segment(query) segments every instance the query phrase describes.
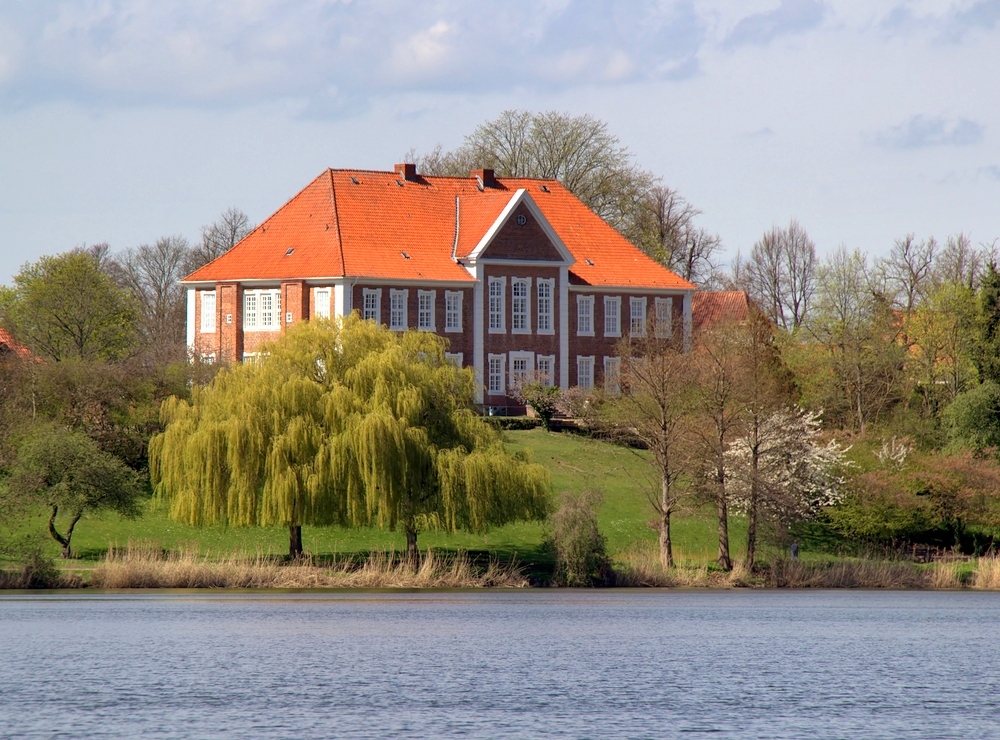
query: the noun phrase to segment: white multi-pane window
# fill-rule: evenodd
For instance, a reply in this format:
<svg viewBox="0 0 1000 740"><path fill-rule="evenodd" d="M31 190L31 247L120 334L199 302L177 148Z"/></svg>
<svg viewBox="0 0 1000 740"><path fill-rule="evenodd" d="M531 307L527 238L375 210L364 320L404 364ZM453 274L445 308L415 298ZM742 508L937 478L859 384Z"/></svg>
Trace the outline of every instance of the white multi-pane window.
<svg viewBox="0 0 1000 740"><path fill-rule="evenodd" d="M445 353L445 359L460 369L463 365L463 353Z"/></svg>
<svg viewBox="0 0 1000 740"><path fill-rule="evenodd" d="M606 392L617 395L620 391L620 367L621 361L619 357L604 357L604 388Z"/></svg>
<svg viewBox="0 0 1000 740"><path fill-rule="evenodd" d="M577 336L594 336L594 295L577 295Z"/></svg>
<svg viewBox="0 0 1000 740"><path fill-rule="evenodd" d="M583 390L591 390L594 385L594 356L577 356L577 386Z"/></svg>
<svg viewBox="0 0 1000 740"><path fill-rule="evenodd" d="M514 388L518 388L523 384L531 381L534 369L534 354L530 352L514 351L510 353L510 368L511 384Z"/></svg>
<svg viewBox="0 0 1000 740"><path fill-rule="evenodd" d="M463 294L459 291L445 291L445 332L462 332L462 300Z"/></svg>
<svg viewBox="0 0 1000 740"><path fill-rule="evenodd" d="M512 316L511 329L512 333L530 333L530 313L529 308L530 286L530 278L513 278L511 289Z"/></svg>
<svg viewBox="0 0 1000 740"><path fill-rule="evenodd" d="M554 332L553 315L553 307L554 279L538 279L537 284L537 325L538 333L543 334L550 334Z"/></svg>
<svg viewBox="0 0 1000 740"><path fill-rule="evenodd" d="M490 277L488 284L489 331L492 333L505 333L505 278L501 277Z"/></svg>
<svg viewBox="0 0 1000 740"><path fill-rule="evenodd" d="M621 335L621 296L606 296L604 299L604 336L611 337L617 337Z"/></svg>
<svg viewBox="0 0 1000 740"><path fill-rule="evenodd" d="M655 303L656 325L655 330L657 338L670 338L672 334L673 313L672 298L669 297L665 298L656 298Z"/></svg>
<svg viewBox="0 0 1000 740"><path fill-rule="evenodd" d="M435 315L436 291L424 291L418 291L418 329L422 330L431 331L435 331Z"/></svg>
<svg viewBox="0 0 1000 740"><path fill-rule="evenodd" d="M202 333L212 333L216 331L216 295L215 291L203 291L201 294L201 320L200 324Z"/></svg>
<svg viewBox="0 0 1000 740"><path fill-rule="evenodd" d="M491 395L504 395L506 391L505 367L506 355L502 354L490 354L488 357L488 390Z"/></svg>
<svg viewBox="0 0 1000 740"><path fill-rule="evenodd" d="M281 304L280 289L260 289L244 291L244 330L255 331L276 331L280 329Z"/></svg>
<svg viewBox="0 0 1000 740"><path fill-rule="evenodd" d="M543 385L550 386L555 386L555 377L554 373L555 365L555 355L538 355L536 358L536 363L538 379Z"/></svg>
<svg viewBox="0 0 1000 740"><path fill-rule="evenodd" d="M389 328L393 330L405 330L407 327L407 305L408 291L404 289L390 289L390 319Z"/></svg>
<svg viewBox="0 0 1000 740"><path fill-rule="evenodd" d="M329 318L331 314L331 292L330 288L317 288L314 293L314 316L317 318Z"/></svg>
<svg viewBox="0 0 1000 740"><path fill-rule="evenodd" d="M645 336L646 332L646 308L647 302L645 297L630 297L630 336L639 337Z"/></svg>
<svg viewBox="0 0 1000 740"><path fill-rule="evenodd" d="M362 292L363 302L362 311L363 309L362 317L366 320L373 320L380 323L380 309L381 289L367 288L363 288Z"/></svg>

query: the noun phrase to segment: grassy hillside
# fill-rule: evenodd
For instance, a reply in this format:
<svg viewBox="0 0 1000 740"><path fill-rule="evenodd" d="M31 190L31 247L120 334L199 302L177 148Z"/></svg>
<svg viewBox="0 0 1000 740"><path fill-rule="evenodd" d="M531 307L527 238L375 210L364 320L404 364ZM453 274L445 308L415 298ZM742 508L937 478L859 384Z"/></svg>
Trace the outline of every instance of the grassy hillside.
<svg viewBox="0 0 1000 740"><path fill-rule="evenodd" d="M533 459L550 469L555 492L595 487L604 492L604 502L600 515L600 526L612 555L639 548L655 548L656 533L650 526L654 513L644 494L651 486L649 466L633 451L568 433L559 434L536 430L507 432L508 442L512 450L528 450ZM165 512L149 506L144 516L132 522L114 515L86 516L79 522L73 541L74 552L84 560L95 560L112 542L123 546L129 539L156 542L166 549L195 545L202 553L239 551L281 554L287 552L287 531L284 527L234 528L211 527L197 528L170 521ZM493 551L505 555L517 553L520 559L536 558L545 534L545 523L523 523L495 529L486 534L424 532L419 535L419 546L447 550ZM405 549L402 533L327 527L304 527L303 536L305 549L319 556L378 550ZM715 520L710 508L684 511L675 518L675 554L680 561L707 561L715 558ZM742 522L735 521L730 535L734 545L743 539ZM25 525L34 531L45 532L45 518L40 516ZM53 557L59 553L55 542L50 541Z"/></svg>

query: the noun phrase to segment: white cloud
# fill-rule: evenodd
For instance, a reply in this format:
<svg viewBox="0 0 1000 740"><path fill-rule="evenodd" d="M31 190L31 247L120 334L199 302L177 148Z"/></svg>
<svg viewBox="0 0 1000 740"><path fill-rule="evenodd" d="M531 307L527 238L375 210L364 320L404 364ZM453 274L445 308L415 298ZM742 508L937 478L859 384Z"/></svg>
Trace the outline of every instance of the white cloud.
<svg viewBox="0 0 1000 740"><path fill-rule="evenodd" d="M983 140L984 126L967 118L960 118L956 121L949 121L942 117L928 117L921 115L915 115L902 123L876 134L875 141L881 146L892 149L915 149L944 146L966 146L979 143Z"/></svg>
<svg viewBox="0 0 1000 740"><path fill-rule="evenodd" d="M744 45L767 45L780 36L802 33L814 29L821 24L826 13L826 9L823 3L816 0L782 0L776 9L766 12L750 15L740 20L728 35L726 45L733 47Z"/></svg>

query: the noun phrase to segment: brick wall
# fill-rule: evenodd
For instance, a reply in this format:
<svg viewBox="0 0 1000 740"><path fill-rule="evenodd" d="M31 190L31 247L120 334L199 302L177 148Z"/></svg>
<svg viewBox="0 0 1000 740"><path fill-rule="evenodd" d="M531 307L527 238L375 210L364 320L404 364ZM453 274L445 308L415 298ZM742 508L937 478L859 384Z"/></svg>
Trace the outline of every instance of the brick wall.
<svg viewBox="0 0 1000 740"><path fill-rule="evenodd" d="M530 209L522 203L516 209L504 225L494 237L481 257L493 259L539 260L562 261L563 257L551 242L543 229L532 214ZM523 220L523 225L517 222Z"/></svg>

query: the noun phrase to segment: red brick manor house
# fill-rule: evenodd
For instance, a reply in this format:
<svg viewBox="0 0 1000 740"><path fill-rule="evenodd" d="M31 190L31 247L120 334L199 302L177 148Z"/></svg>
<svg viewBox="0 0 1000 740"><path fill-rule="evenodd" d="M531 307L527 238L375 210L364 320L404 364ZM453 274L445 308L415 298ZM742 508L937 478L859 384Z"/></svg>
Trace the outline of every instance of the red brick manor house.
<svg viewBox="0 0 1000 740"><path fill-rule="evenodd" d="M261 343L276 338L294 323L314 317L345 316L354 310L395 330L415 329L435 332L450 340L449 354L459 365L473 367L483 383L483 403L490 406L517 405L507 395L512 379L536 374L563 388L615 383L620 361L615 347L623 336L644 334L651 325L659 332L681 331L690 340L694 286L647 257L555 180L496 178L492 170L473 171L468 178L421 176L413 164L400 164L392 171L326 170L227 253L187 276L187 337L190 351L210 361L233 362L252 357Z"/></svg>

